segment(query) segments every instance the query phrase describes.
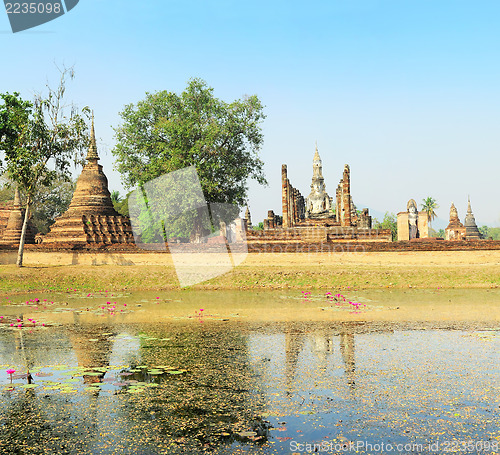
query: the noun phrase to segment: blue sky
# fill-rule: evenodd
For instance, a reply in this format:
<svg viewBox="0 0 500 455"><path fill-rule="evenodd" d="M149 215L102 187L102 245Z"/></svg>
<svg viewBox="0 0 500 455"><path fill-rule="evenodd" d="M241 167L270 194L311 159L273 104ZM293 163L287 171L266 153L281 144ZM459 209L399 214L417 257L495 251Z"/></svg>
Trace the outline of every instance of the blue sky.
<svg viewBox="0 0 500 455"><path fill-rule="evenodd" d="M481 225L500 226L500 207L497 182L500 165L500 26L500 2L371 0L279 1L155 1L82 0L74 9L58 19L28 31L12 34L6 13L0 13L1 66L0 91L20 91L25 98L42 89L47 79L55 87L58 75L55 65L75 66L76 79L68 85L68 99L95 111L99 150L111 189L123 190L119 175L113 169L114 126L118 126L123 105L141 100L146 92L161 90L182 91L190 77L200 77L213 87L217 96L229 102L246 94L257 94L266 107L267 118L263 125L265 143L261 152L269 187L250 184L250 206L254 223L263 219L270 208L281 214L281 164L287 163L290 181L305 196L309 195L315 140L322 158L327 191L333 196L345 163L350 164L353 199L358 208L369 207L374 214L403 211L409 198L419 201L430 195L439 203L437 227L446 227L450 205L454 201L463 222L469 194L476 220Z"/></svg>

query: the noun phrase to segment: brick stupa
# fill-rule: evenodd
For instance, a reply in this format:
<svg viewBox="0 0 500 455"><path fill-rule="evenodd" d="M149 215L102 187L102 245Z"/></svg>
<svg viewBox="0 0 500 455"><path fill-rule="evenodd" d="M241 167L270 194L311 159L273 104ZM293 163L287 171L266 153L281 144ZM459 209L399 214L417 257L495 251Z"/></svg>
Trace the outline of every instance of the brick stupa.
<svg viewBox="0 0 500 455"><path fill-rule="evenodd" d="M450 209L449 224L445 230L445 236L446 240L465 240L466 236L466 229L459 219L457 210L453 202Z"/></svg>
<svg viewBox="0 0 500 455"><path fill-rule="evenodd" d="M474 216L472 212L470 200L469 198L468 203L468 208L467 213L465 217L464 223L466 230L466 240L478 240L482 238L481 234L476 224Z"/></svg>
<svg viewBox="0 0 500 455"><path fill-rule="evenodd" d="M16 186L14 201L12 207L9 212L9 216L5 228L2 233L0 243L10 245L15 245L20 243L21 236L24 219L25 211L21 206L20 196L18 188ZM28 222L25 238L25 244L31 244L35 243L34 229L29 219Z"/></svg>
<svg viewBox="0 0 500 455"><path fill-rule="evenodd" d="M134 243L132 230L129 218L121 215L114 209L108 186L108 180L103 172L102 167L98 162L99 158L97 151L94 129L94 122L92 118L91 135L91 141L85 164L78 179L71 203L67 211L57 218L49 233L43 237L43 244L101 244Z"/></svg>

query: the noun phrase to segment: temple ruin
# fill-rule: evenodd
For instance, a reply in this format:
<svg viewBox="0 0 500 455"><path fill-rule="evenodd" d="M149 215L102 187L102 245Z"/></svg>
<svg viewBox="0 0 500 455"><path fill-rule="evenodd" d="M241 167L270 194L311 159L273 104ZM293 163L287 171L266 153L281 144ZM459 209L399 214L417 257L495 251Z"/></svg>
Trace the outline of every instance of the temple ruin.
<svg viewBox="0 0 500 455"><path fill-rule="evenodd" d="M476 224L474 216L471 208L470 197L468 203L468 207L464 222L466 233L466 240L479 240L483 238Z"/></svg>
<svg viewBox="0 0 500 455"><path fill-rule="evenodd" d="M466 229L460 221L458 216L458 212L453 202L450 208L449 224L445 230L445 240L466 240Z"/></svg>
<svg viewBox="0 0 500 455"><path fill-rule="evenodd" d="M92 119L90 144L85 164L78 179L71 203L67 211L57 218L49 233L42 237L43 244L101 244L134 243L133 236L129 219L115 211L108 188L108 180L103 172L102 167L98 162L99 158L97 151L94 128L94 120Z"/></svg>
<svg viewBox="0 0 500 455"><path fill-rule="evenodd" d="M19 190L16 186L14 200L12 204L5 204L0 210L0 243L7 245L15 245L20 243L25 214L25 210L22 208ZM35 243L35 231L30 220L28 220L28 223L25 236L25 244L31 244Z"/></svg>
<svg viewBox="0 0 500 455"><path fill-rule="evenodd" d="M414 199L410 199L407 204L407 211L397 213L397 232L398 241L407 241L417 239L429 238L428 214L424 211L418 211L417 204Z"/></svg>
<svg viewBox="0 0 500 455"><path fill-rule="evenodd" d="M316 147L313 159L313 172L310 195L306 198L291 184L288 175L287 165L283 164L281 169L282 187L282 217L275 215L274 211L270 210L267 217L264 221L264 233L259 235L251 230L246 234L249 242L256 240L262 241L311 242L360 241L392 241L392 235L389 229L382 230L372 229L372 220L367 208L358 213L352 199L350 187L350 166L345 165L342 177L337 187L335 201L327 194L322 169L322 162Z"/></svg>

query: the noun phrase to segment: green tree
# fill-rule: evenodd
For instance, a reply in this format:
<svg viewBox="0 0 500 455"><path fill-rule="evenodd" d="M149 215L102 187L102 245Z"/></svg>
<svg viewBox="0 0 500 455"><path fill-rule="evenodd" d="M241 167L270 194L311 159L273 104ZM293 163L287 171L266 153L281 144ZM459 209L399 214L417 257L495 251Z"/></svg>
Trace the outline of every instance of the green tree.
<svg viewBox="0 0 500 455"><path fill-rule="evenodd" d="M253 228L253 230L259 231L264 230L264 226L263 222L259 222L258 225L254 225Z"/></svg>
<svg viewBox="0 0 500 455"><path fill-rule="evenodd" d="M75 161L88 144L88 129L82 114L89 112L85 107L81 113L72 105L68 115L63 103L67 78L74 78L73 69L65 69L61 74L58 88L54 90L47 86L48 91L47 98L37 94L33 102L22 100L18 93L11 94L7 93L0 94L0 100L4 102L0 106L0 150L4 155L4 166L8 177L14 181L25 194L25 215L16 264L22 266L25 239L27 224L36 193L40 186L48 186L60 177L68 176L71 157Z"/></svg>
<svg viewBox="0 0 500 455"><path fill-rule="evenodd" d="M120 196L118 191L112 191L111 196L114 208L117 212L124 216L129 216L128 199L129 195L130 197L131 192L129 193L123 198ZM116 193L115 197L114 193Z"/></svg>
<svg viewBox="0 0 500 455"><path fill-rule="evenodd" d="M0 176L0 203L10 201L14 199L15 189L15 188L10 180L4 176Z"/></svg>
<svg viewBox="0 0 500 455"><path fill-rule="evenodd" d="M394 213L386 212L382 221L381 222L374 218L372 223L375 229L390 229L391 231L393 241L397 240L397 218Z"/></svg>
<svg viewBox="0 0 500 455"><path fill-rule="evenodd" d="M120 195L119 191L115 190L110 193L111 200L113 203L113 204L121 202L122 198Z"/></svg>
<svg viewBox="0 0 500 455"><path fill-rule="evenodd" d="M435 219L437 215L435 211L435 210L439 208L435 199L431 197L428 197L422 200L421 210L427 213L427 216L429 224Z"/></svg>
<svg viewBox="0 0 500 455"><path fill-rule="evenodd" d="M441 228L441 229L437 230L439 231L434 231L435 233L435 237L440 238L445 238L445 230Z"/></svg>
<svg viewBox="0 0 500 455"><path fill-rule="evenodd" d="M258 155L263 142L261 123L265 117L260 100L254 95L228 103L214 97L213 89L200 79L191 79L182 94L165 91L147 93L145 99L135 104L128 104L121 113L123 124L115 129L117 144L112 152L116 158L116 168L122 174L125 185L129 188L142 185L159 176L190 166L195 166L205 199L209 203L226 203L244 205L247 199L248 179L254 179L261 184L266 184L262 162Z"/></svg>

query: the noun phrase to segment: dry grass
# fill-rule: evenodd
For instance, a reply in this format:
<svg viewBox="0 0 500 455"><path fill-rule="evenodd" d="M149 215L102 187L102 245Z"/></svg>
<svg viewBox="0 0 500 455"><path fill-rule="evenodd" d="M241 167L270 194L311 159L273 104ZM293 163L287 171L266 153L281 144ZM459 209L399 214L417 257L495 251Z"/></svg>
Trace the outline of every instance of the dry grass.
<svg viewBox="0 0 500 455"><path fill-rule="evenodd" d="M354 287L362 289L391 288L491 288L500 286L500 251L459 251L451 252L356 253L332 254L325 253L305 254L288 253L284 254L250 254L244 263L228 273L192 287L199 289L301 289L313 288L324 289ZM138 265L120 266L114 265L28 266L21 268L11 265L0 265L0 289L1 293L50 290L65 290L70 287L85 290L148 290L175 289L179 287L174 267L168 265Z"/></svg>

